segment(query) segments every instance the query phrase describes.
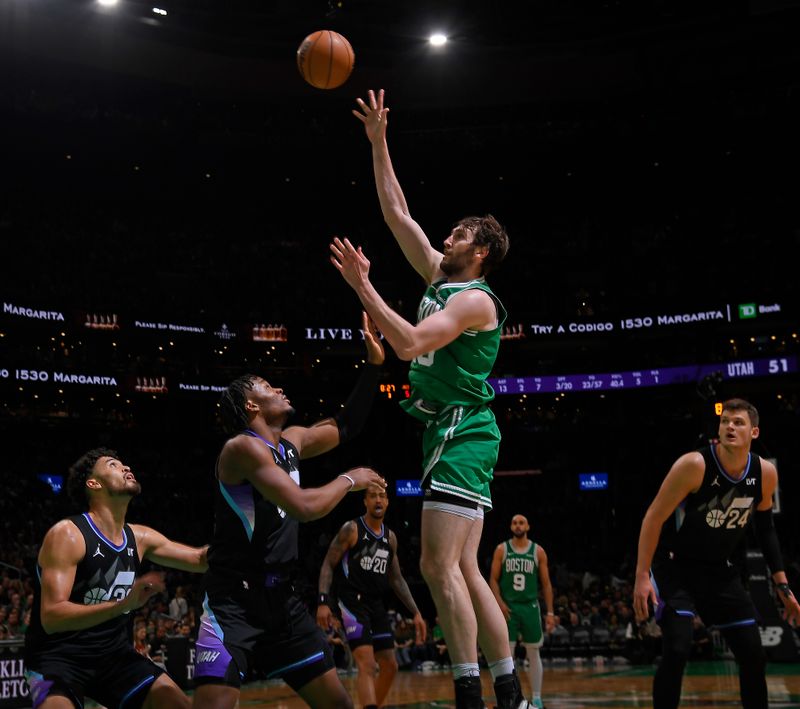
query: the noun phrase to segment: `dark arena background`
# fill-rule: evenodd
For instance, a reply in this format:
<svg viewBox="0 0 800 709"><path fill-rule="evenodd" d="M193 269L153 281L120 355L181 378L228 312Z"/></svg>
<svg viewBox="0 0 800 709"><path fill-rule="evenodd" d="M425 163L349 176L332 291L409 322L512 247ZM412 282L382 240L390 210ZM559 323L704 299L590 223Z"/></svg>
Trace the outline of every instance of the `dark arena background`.
<svg viewBox="0 0 800 709"><path fill-rule="evenodd" d="M800 121L800 2L789 0L682 2L675 0L537 0L525 3L354 0L128 0L3 0L0 4L0 433L0 706L31 706L19 649L31 600L38 546L50 525L77 511L60 488L69 465L96 445L116 448L143 484L128 516L187 544L205 544L213 531L214 461L225 439L217 422L219 392L235 377L253 371L287 392L303 424L334 413L346 399L364 358L358 300L328 261L328 244L335 234L364 246L376 288L412 321L423 288L383 221L375 191L369 145L351 110L370 88L386 90L389 147L412 214L438 248L460 216L493 213L510 232L510 255L490 281L510 313L492 381L503 440L479 557L485 571L517 512L529 517L532 537L547 550L564 640L544 642L544 703L553 707L651 707L650 686L661 646L632 620L632 584L641 519L674 459L716 437L720 401L736 396L753 401L762 417L754 452L775 462L780 476L777 524L790 585L800 590L800 412L798 292ZM369 423L357 439L302 467L304 485L320 485L353 465L372 465L390 481L387 523L398 535L401 567L432 629L436 612L419 570L421 500L405 482L420 479L420 427L396 405L408 392L408 367L389 350ZM140 611L153 657L189 692L202 591L202 577L169 571L166 592ZM771 707L800 706L799 636L784 623L752 538L746 574L762 619ZM737 670L719 633L710 631L710 647L699 644L684 681L683 707L739 706ZM341 88L320 91L303 82L294 60L303 37L324 27L344 34L355 48L355 71ZM388 700L391 706L452 705L452 684L432 645L398 654L402 667ZM319 567L333 533L364 510L360 494L353 494L322 520L302 525L296 584L313 613ZM252 673L243 689L242 706L302 706L288 686ZM356 697L350 657L337 655L344 684ZM178 586L187 612L169 614ZM427 43L433 30L450 36L442 48ZM391 595L393 618L407 612Z"/></svg>

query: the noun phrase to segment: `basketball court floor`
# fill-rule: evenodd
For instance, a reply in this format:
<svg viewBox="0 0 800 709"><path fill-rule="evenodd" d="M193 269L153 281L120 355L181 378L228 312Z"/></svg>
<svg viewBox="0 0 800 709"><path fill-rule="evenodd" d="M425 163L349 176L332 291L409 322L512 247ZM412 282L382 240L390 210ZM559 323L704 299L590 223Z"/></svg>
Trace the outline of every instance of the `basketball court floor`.
<svg viewBox="0 0 800 709"><path fill-rule="evenodd" d="M570 665L546 667L543 697L547 709L576 709L580 707L611 709L652 706L650 695L653 672L653 667L608 666L600 667L590 664L583 667ZM681 707L740 707L737 670L733 661L691 662L684 680ZM450 672L439 670L430 672L399 672L387 700L387 706L413 709L454 708ZM241 694L240 707L273 707L277 709L299 709L306 706L282 681L247 684ZM800 707L800 665L774 664L768 666L768 684L771 708ZM484 672L483 691L485 702L491 707L494 699L490 676ZM342 679L351 696L356 697L355 674L342 675ZM527 691L527 678L523 673L523 682Z"/></svg>

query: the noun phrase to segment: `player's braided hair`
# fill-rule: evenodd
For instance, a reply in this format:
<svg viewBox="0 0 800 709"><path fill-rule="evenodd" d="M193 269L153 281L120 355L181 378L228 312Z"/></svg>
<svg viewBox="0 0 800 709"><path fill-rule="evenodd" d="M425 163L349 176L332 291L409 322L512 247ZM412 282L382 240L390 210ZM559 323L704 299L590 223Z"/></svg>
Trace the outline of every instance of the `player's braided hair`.
<svg viewBox="0 0 800 709"><path fill-rule="evenodd" d="M249 426L249 419L245 407L247 399L247 392L252 390L256 375L246 374L233 381L222 394L219 402L221 423L224 431L229 435L238 433Z"/></svg>
<svg viewBox="0 0 800 709"><path fill-rule="evenodd" d="M473 244L477 246L489 246L489 251L482 264L482 275L487 275L503 261L509 249L509 240L506 231L493 215L488 214L483 217L472 216L461 219L457 225L471 230L473 234Z"/></svg>
<svg viewBox="0 0 800 709"><path fill-rule="evenodd" d="M86 482L88 478L92 473L95 465L100 458L107 457L118 459L118 452L107 448L97 448L89 451L82 456L69 468L67 482L67 491L70 498L74 504L81 507L85 506L88 499L89 490L86 486Z"/></svg>

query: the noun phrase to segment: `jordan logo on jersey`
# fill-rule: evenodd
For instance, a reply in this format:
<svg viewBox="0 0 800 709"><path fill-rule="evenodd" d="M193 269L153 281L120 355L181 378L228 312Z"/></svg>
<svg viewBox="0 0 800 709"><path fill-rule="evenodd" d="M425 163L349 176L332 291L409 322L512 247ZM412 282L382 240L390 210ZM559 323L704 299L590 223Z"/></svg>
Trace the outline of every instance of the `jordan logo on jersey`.
<svg viewBox="0 0 800 709"><path fill-rule="evenodd" d="M97 548L94 554L93 553L93 558L99 556L105 558L100 548L100 544L98 542Z"/></svg>
<svg viewBox="0 0 800 709"><path fill-rule="evenodd" d="M719 477L717 474L711 484L712 488L714 486L720 487Z"/></svg>

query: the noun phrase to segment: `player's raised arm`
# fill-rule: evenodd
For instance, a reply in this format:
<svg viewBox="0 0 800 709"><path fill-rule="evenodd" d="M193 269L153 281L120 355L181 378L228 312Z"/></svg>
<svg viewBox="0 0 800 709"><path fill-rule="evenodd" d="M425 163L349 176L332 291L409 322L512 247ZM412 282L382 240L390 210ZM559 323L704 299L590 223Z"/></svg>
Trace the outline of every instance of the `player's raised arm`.
<svg viewBox="0 0 800 709"><path fill-rule="evenodd" d="M364 124L366 134L372 145L373 165L377 190L384 219L391 230L408 261L426 282L430 283L439 271L442 254L433 248L428 238L417 222L411 217L407 203L393 168L388 149L386 134L389 108L384 106L384 90L380 89L377 93L369 89L366 102L359 98L356 102L361 110L353 110L353 114Z"/></svg>
<svg viewBox="0 0 800 709"><path fill-rule="evenodd" d="M634 608L637 620L645 620L649 617L648 600L656 606L657 598L650 579L650 568L664 523L689 493L697 491L702 483L705 463L701 454L696 451L681 456L673 465L663 482L659 491L647 511L642 522L639 540L634 593Z"/></svg>
<svg viewBox="0 0 800 709"><path fill-rule="evenodd" d="M453 341L467 329L481 329L497 320L497 308L491 297L481 290L466 290L452 297L445 308L430 315L416 325L410 323L392 309L375 289L369 279L370 263L359 246L355 248L349 240L335 237L331 246L331 261L346 281L355 291L365 309L387 340L399 358L408 362L418 356L441 348Z"/></svg>
<svg viewBox="0 0 800 709"><path fill-rule="evenodd" d="M375 325L365 311L362 315L362 327L367 355L367 362L349 397L342 408L334 416L323 419L309 427L293 426L286 429L282 435L297 448L301 460L317 456L357 436L365 424L372 406L378 382L379 370L385 359L385 352Z"/></svg>

